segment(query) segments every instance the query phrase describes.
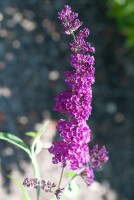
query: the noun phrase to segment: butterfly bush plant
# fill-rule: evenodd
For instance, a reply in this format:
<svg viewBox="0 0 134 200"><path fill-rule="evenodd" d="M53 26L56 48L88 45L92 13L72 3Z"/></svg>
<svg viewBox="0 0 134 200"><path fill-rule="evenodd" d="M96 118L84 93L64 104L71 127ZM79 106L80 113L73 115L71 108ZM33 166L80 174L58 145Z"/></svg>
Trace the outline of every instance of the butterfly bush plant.
<svg viewBox="0 0 134 200"><path fill-rule="evenodd" d="M55 101L55 105L54 110L66 115L66 119L59 119L56 129L60 132L60 140L53 142L51 146L48 150L51 155L52 153L52 163L55 164L61 163L62 172L61 173L59 182L57 186L49 181L42 180L40 179L38 167L36 157L37 152L39 148L38 143L42 132L41 131L36 135L31 148L26 147L26 144L21 143L19 147L25 150L29 155L31 159L33 166L35 174L35 178L31 179L30 178L26 178L23 183L24 186L31 187L37 189L37 199L39 199L40 191L41 189L46 192L50 192L54 194L56 199L60 199L60 195L64 190L64 185L61 189L61 183L63 172L65 168L75 171L74 175L71 179L69 183L77 176L81 176L89 187L94 181L94 168L101 168L101 163L108 161L108 158L106 149L104 146L100 148L96 145L91 148L89 146L90 141L91 137L91 131L87 123L88 118L91 114L92 108L91 104L92 100L92 85L95 81L94 57L95 49L90 43L85 40L89 35L90 32L88 28L84 28L75 33L83 24L78 18L78 14L73 12L69 6L65 5L63 10L57 14L62 24L64 29L64 33L72 36L72 40L69 45L71 52L70 59L70 63L72 67L72 71L65 71L65 81L68 85L68 89L61 93L56 96ZM14 144L13 138L10 140L11 135L5 135L1 133L0 139L4 139Z"/></svg>

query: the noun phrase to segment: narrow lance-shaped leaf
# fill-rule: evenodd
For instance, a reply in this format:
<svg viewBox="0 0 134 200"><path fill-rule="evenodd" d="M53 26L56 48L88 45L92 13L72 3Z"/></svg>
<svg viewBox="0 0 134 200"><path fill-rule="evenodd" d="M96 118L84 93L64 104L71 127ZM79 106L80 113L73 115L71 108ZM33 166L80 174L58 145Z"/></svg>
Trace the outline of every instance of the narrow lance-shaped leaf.
<svg viewBox="0 0 134 200"><path fill-rule="evenodd" d="M4 140L12 144L13 144L22 149L30 156L31 156L30 148L25 144L23 140L18 137L14 135L13 134L0 132L0 140Z"/></svg>
<svg viewBox="0 0 134 200"><path fill-rule="evenodd" d="M37 135L37 133L33 132L27 132L24 134L30 137L35 138Z"/></svg>
<svg viewBox="0 0 134 200"><path fill-rule="evenodd" d="M20 181L20 180L8 175L8 179L9 178L18 186L21 191L23 200L31 200L31 199L27 191Z"/></svg>
<svg viewBox="0 0 134 200"><path fill-rule="evenodd" d="M48 125L49 121L46 121L46 122L42 128L37 132L37 135L34 140L31 148L32 152L32 154L35 153L36 154L38 152L39 154L39 152L38 150L36 153L36 149L39 142L39 146L40 145L39 141L41 136L44 132Z"/></svg>
<svg viewBox="0 0 134 200"><path fill-rule="evenodd" d="M36 157L36 153L37 154L41 151L42 147L40 142L40 138L41 136L44 132L49 122L50 121L46 121L46 122L43 127L44 128L40 129L37 133L37 136L34 138L33 143L31 147L31 156L32 162L34 169L35 177L39 179L40 179L40 175L37 161ZM39 199L40 193L40 186L37 190L37 199Z"/></svg>

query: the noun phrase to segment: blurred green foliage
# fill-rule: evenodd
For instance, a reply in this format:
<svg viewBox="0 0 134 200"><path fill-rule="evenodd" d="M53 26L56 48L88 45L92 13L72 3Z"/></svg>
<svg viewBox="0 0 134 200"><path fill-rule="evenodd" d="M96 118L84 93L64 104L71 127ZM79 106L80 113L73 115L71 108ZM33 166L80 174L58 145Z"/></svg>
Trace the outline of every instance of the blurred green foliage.
<svg viewBox="0 0 134 200"><path fill-rule="evenodd" d="M109 16L114 18L116 21L119 28L119 30L122 34L126 36L126 40L125 43L127 47L134 47L134 0L108 0L108 4L110 9L109 10L108 14Z"/></svg>

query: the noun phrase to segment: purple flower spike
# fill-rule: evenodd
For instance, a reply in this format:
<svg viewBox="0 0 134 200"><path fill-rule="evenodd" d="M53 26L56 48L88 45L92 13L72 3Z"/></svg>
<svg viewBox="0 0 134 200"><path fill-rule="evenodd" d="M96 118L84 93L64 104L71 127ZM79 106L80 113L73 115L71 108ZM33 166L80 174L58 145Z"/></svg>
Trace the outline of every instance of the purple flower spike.
<svg viewBox="0 0 134 200"><path fill-rule="evenodd" d="M71 51L70 62L73 69L74 70L65 72L65 80L69 88L56 96L55 100L56 104L55 105L54 110L67 115L68 120L60 119L56 127L60 134L61 140L59 141L53 142L52 146L49 148L49 152L53 155L52 161L54 164L61 163L63 168L67 166L65 165L69 165L70 169L75 170L81 170L80 174L87 184L88 186L92 184L94 177L93 168L100 168L102 163L107 161L108 159L107 153L105 147L98 149L98 145L95 145L91 151L89 149L88 144L90 141L90 129L86 122L91 114L92 108L91 104L92 100L92 84L96 81L94 76L95 72L94 66L94 56L88 53L94 53L95 49L85 40L88 36L90 32L88 28L85 28L79 31L75 37L74 33L82 24L78 18L78 14L73 12L70 7L66 5L62 11L58 13L60 19L64 28L64 33L72 35L74 40L70 44L70 49Z"/></svg>

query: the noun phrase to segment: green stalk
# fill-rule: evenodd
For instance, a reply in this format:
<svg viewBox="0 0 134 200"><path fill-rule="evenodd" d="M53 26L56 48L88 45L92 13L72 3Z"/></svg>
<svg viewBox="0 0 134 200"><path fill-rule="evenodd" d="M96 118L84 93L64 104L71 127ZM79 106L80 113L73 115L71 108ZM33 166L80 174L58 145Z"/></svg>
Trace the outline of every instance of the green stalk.
<svg viewBox="0 0 134 200"><path fill-rule="evenodd" d="M61 183L64 171L64 168L62 168L62 169L59 182L58 184L57 191L60 187Z"/></svg>
<svg viewBox="0 0 134 200"><path fill-rule="evenodd" d="M32 164L34 172L35 179L36 177L39 182L39 187L37 189L37 200L39 200L40 192L40 175L38 163L36 157L34 153L31 157Z"/></svg>

